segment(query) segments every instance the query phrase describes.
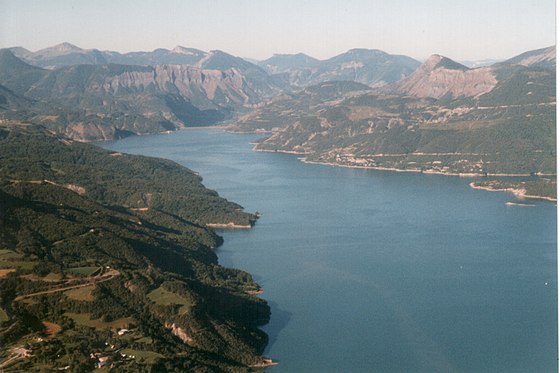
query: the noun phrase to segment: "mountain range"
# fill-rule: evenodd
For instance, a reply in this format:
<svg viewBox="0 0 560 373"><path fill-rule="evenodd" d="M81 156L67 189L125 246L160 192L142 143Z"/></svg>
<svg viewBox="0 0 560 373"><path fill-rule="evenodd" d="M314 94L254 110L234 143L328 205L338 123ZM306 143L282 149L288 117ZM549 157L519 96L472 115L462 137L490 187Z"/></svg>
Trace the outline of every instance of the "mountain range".
<svg viewBox="0 0 560 373"><path fill-rule="evenodd" d="M394 82L412 73L421 63L409 57L389 54L379 50L359 49L352 49L347 52L322 61L313 58L303 54L287 55L276 55L271 58L259 63L265 70L282 81L288 86L297 87L304 87L328 81L343 80L359 82L374 87L382 86L388 83Z"/></svg>
<svg viewBox="0 0 560 373"><path fill-rule="evenodd" d="M113 51L102 51L95 49L83 49L69 43L63 43L34 52L21 47L10 48L11 52L17 57L32 65L49 69L80 64L105 64L144 65L187 65L209 70L225 70L234 68L244 73L251 71L255 73L265 71L272 76L274 81L281 85L283 89L303 87L329 80L352 80L374 86L378 86L395 81L411 73L421 63L409 57L389 54L379 50L354 49L325 60L319 60L301 53L295 54L277 54L266 60L254 63L218 50L207 52L192 48L177 46L171 50L160 48L150 52L137 52L121 53Z"/></svg>
<svg viewBox="0 0 560 373"><path fill-rule="evenodd" d="M222 70L214 69L229 59L228 55L217 53L209 55L202 65L213 67L209 69L186 65L158 65L150 66L107 64L88 64L72 65L50 70L30 65L14 56L9 50L0 50L0 85L12 92L3 98L13 106L17 100L21 103L26 99L34 103L23 110L8 110L3 113L6 119L29 120L35 123L42 124L80 140L108 139L134 133L151 133L177 129L185 126L213 124L231 116L234 111L243 109L259 103L264 98L279 92L279 88L268 82L268 74L241 59L233 59L237 67Z"/></svg>
<svg viewBox="0 0 560 373"><path fill-rule="evenodd" d="M79 48L67 42L35 52L31 52L21 47L0 50L0 82L4 103L0 103L0 116L6 120L24 120L43 125L82 141L116 138L132 134L151 133L174 130L188 126L215 124L252 109L278 94L294 91L317 82L340 80L351 80L374 86L385 85L411 73L418 62L408 57L391 55L377 50L354 49L323 62L304 55L278 55L257 65L221 51L208 52L178 46L172 50L158 49L151 52L138 52L122 53Z"/></svg>
<svg viewBox="0 0 560 373"><path fill-rule="evenodd" d="M242 116L230 126L230 130L243 131L272 131L271 135L255 145L257 150L303 153L306 161L351 166L450 174L492 175L503 174L529 175L545 174L556 175L555 117L556 113L555 80L555 47L530 52L490 66L472 69L443 56L433 55L412 73L400 80L378 88L341 82L322 83L295 93L278 96L265 105Z"/></svg>
<svg viewBox="0 0 560 373"><path fill-rule="evenodd" d="M489 174L555 174L555 140L551 139L555 114L555 46L534 50L488 66L471 68L440 55L433 55L422 63L405 56L392 55L378 50L354 49L326 60L318 60L304 54L277 55L256 64L220 51L207 52L181 47L144 52L121 53L86 50L64 43L38 52L30 52L21 48L0 51L0 114L4 121L23 120L43 125L78 140L108 139L135 134L169 131L191 125L207 125L228 121L230 129L238 131L273 131L273 135L258 145L257 149L303 152L309 160L352 164L354 158L377 167L417 169L431 172ZM419 159L417 154L471 154L467 157L454 156L445 161L438 159ZM369 156L386 153L392 156L382 158ZM74 61L88 62L75 66ZM29 63L52 68L46 69Z"/></svg>
<svg viewBox="0 0 560 373"><path fill-rule="evenodd" d="M150 52L138 52L122 53L111 51L102 51L95 49L83 49L67 42L33 52L21 47L15 47L10 49L14 55L33 65L44 68L53 69L65 66L81 64L106 64L113 63L117 64L136 65L175 64L181 64L196 65L199 61L208 56L209 53L192 48L187 48L179 46L171 50L161 48Z"/></svg>

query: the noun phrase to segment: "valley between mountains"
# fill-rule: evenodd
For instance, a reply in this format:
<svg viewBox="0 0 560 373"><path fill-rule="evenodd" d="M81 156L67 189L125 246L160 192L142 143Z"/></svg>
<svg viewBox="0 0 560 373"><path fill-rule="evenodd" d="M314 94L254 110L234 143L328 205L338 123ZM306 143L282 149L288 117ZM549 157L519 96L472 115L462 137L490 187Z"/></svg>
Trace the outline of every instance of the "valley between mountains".
<svg viewBox="0 0 560 373"><path fill-rule="evenodd" d="M304 162L348 167L482 177L471 185L476 188L514 192L518 197L556 199L556 47L535 50L489 65L473 68L436 54L424 62L377 50L355 49L323 61L303 54L279 55L254 63L221 51L205 51L182 47L128 53L83 49L66 43L34 52L20 47L0 50L0 344L6 347L0 355L0 369L89 371L111 365L123 371L250 372L274 364L262 355L269 339L259 327L270 320L270 306L257 296L262 290L249 273L220 266L213 250L222 243L214 228L252 228L259 216L205 188L199 175L171 161L108 151L86 142L117 139L129 136L170 132L194 126L225 126L227 131L263 133L254 150L300 154Z"/></svg>

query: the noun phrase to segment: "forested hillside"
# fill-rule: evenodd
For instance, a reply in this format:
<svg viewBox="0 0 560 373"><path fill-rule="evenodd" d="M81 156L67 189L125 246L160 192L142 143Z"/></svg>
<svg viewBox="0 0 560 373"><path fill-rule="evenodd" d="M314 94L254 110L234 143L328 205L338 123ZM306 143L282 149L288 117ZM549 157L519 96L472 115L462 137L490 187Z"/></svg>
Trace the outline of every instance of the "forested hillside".
<svg viewBox="0 0 560 373"><path fill-rule="evenodd" d="M250 366L266 364L260 356L268 337L256 327L268 321L270 311L265 302L252 295L260 289L248 273L219 266L212 250L221 243L221 238L204 225L211 223L252 224L257 218L203 187L199 176L173 162L109 152L88 144L77 143L33 126L14 125L0 127L0 337L3 348L0 357L0 368L16 370L50 370L91 371L96 367L113 367L121 371L171 370L211 372L251 370Z"/></svg>

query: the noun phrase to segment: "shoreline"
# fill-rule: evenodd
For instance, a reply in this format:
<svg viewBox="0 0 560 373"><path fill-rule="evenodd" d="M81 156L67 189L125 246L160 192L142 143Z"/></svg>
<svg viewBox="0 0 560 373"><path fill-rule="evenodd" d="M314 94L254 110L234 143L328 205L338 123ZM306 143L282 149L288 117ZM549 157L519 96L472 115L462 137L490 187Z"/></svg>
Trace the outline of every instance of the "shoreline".
<svg viewBox="0 0 560 373"><path fill-rule="evenodd" d="M233 223L234 222L230 222L228 223L208 223L207 222L206 227L210 228L221 229L252 229L252 226L249 224L245 225L241 225Z"/></svg>
<svg viewBox="0 0 560 373"><path fill-rule="evenodd" d="M325 165L339 167L363 169L368 169L384 171L403 172L413 172L427 174L462 177L468 178L481 177L520 177L543 176L557 176L552 174L541 174L531 175L530 173L522 174L491 173L467 173L447 172L432 170L423 170L415 168L408 169L404 169L392 167L378 166L364 166L340 164L339 163L331 162L311 161L304 158L300 158L298 159L304 163L311 164ZM301 155L305 153L297 153ZM277 152L283 152L282 150Z"/></svg>
<svg viewBox="0 0 560 373"><path fill-rule="evenodd" d="M262 358L262 362L255 364L249 366L252 368L265 368L275 366L279 364L278 362L274 362L271 358L263 357Z"/></svg>
<svg viewBox="0 0 560 373"><path fill-rule="evenodd" d="M433 175L452 176L466 178L497 177L521 177L544 176L557 176L553 174L538 173L534 175L529 173L523 174L491 173L459 173L438 171L434 170L408 169L401 169L393 167L375 166L367 166L340 164L335 162L313 161L309 160L301 156L298 160L307 164L314 164L328 166L361 169L368 169L380 171L403 172L412 172ZM469 186L474 189L478 189L488 191L495 191L510 192L520 199L538 199L553 202L557 202L557 198L535 195L526 194L525 189L518 189L510 188L496 189L488 187L476 186L474 182L470 182ZM259 152L282 153L304 156L311 153L280 150L257 149L258 144L254 144L253 151Z"/></svg>
<svg viewBox="0 0 560 373"><path fill-rule="evenodd" d="M525 189L505 188L495 188L483 186L476 185L475 181L468 184L471 188L481 190L492 192L511 192L516 197L520 199L537 199L544 200L552 202L557 202L557 198L550 197L544 196L531 195L527 194Z"/></svg>
<svg viewBox="0 0 560 373"><path fill-rule="evenodd" d="M219 128L224 128L224 132L232 134L271 134L274 132L270 130L266 130L246 131L240 131L228 130L229 126L224 126Z"/></svg>
<svg viewBox="0 0 560 373"><path fill-rule="evenodd" d="M258 152L275 153L281 153L299 155L304 155L309 154L311 153L293 151L281 150L275 150L261 149L257 149L257 147L259 143L251 143L254 144L252 151Z"/></svg>

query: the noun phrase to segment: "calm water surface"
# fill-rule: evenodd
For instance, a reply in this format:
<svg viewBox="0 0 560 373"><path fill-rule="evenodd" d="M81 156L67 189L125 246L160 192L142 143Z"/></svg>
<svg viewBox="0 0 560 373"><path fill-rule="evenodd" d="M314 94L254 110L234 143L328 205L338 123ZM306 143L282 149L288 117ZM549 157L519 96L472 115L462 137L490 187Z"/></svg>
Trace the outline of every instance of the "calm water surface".
<svg viewBox="0 0 560 373"><path fill-rule="evenodd" d="M228 134L219 129L191 129L168 135L134 137L102 145L115 150L171 159L200 173L206 186L216 190L223 196L263 215L253 230L247 231L222 231L226 243L217 250L221 264L249 271L265 290L263 296L273 309L271 322L263 328L271 337L265 354L280 362L274 372L557 372L556 204L534 201L535 207L505 206L506 201L516 201L512 195L474 190L468 186L470 179L410 173L399 173L303 164L294 155L253 152L251 143L260 135Z"/></svg>

